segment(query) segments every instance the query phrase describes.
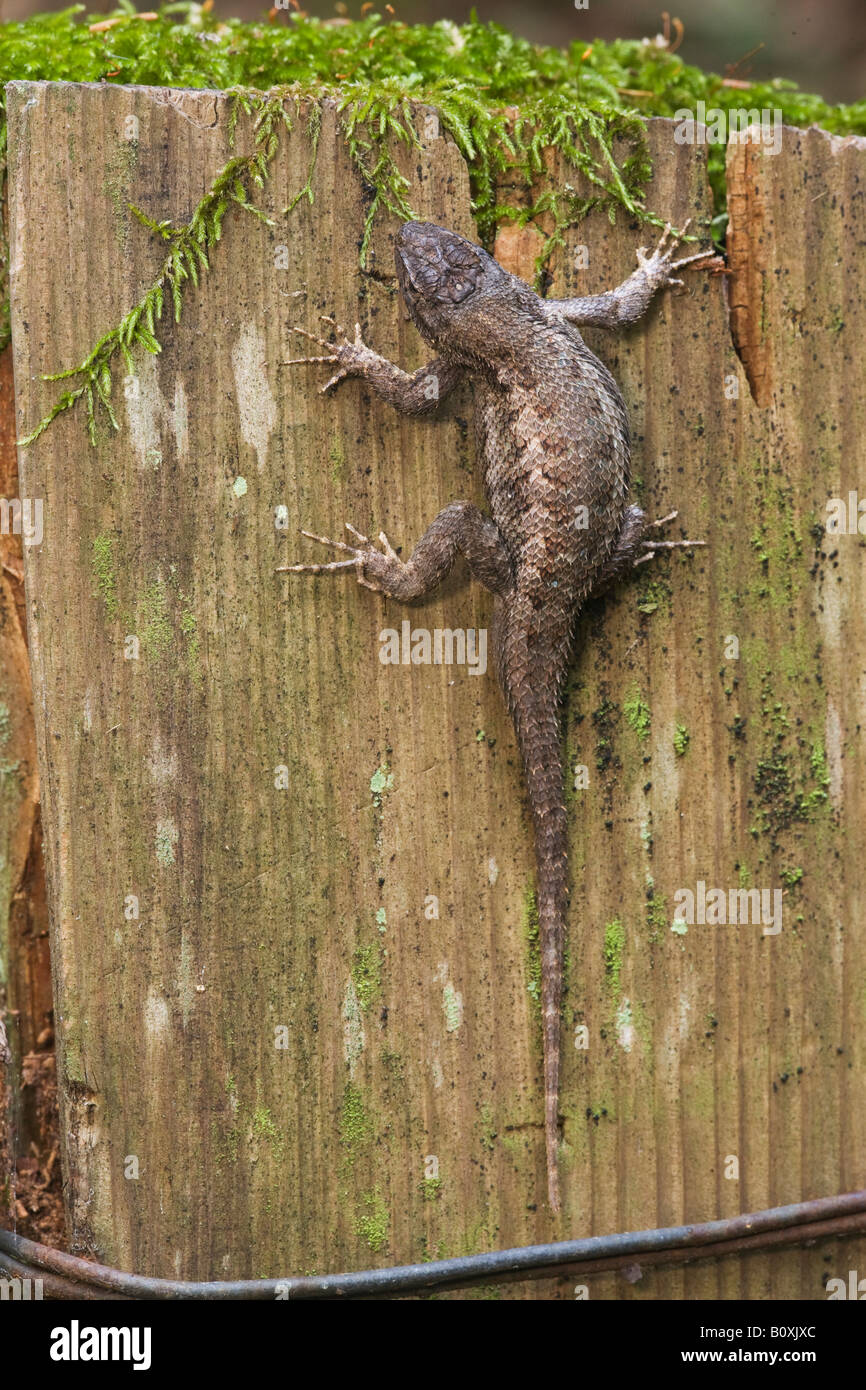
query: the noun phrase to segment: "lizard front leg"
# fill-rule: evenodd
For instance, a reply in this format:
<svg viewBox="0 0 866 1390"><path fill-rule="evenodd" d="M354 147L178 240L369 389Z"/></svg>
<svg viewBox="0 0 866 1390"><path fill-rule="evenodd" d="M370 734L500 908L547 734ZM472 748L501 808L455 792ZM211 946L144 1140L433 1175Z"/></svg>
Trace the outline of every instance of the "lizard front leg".
<svg viewBox="0 0 866 1390"><path fill-rule="evenodd" d="M307 538L346 554L348 558L322 564L299 564L280 567L278 572L321 574L354 569L359 583L398 600L411 601L421 598L436 588L447 575L458 555L464 557L474 578L497 595L503 595L513 584L512 562L504 541L495 523L470 502L458 501L443 509L432 522L406 562L401 560L383 532L379 534L382 551L347 522L347 529L356 540L355 546L302 531Z"/></svg>
<svg viewBox="0 0 866 1390"><path fill-rule="evenodd" d="M319 390L324 393L348 377L359 377L369 384L381 398L405 414L420 416L433 411L442 399L457 385L462 375L461 369L454 363L438 358L410 375L368 347L363 341L359 324L355 325L354 339L350 340L341 326L328 316L322 315L324 321L332 324L337 334L338 342L328 341L297 327L292 330L326 349L326 354L289 360L286 365L333 363L339 368Z"/></svg>
<svg viewBox="0 0 866 1390"><path fill-rule="evenodd" d="M542 301L547 315L550 319L563 318L578 325L590 325L608 328L624 327L639 320L646 312L656 292L665 287L684 284L674 272L702 261L707 264L701 268L714 268L721 264L710 250L677 260L671 258L690 224L690 218L679 233L674 233L669 222L657 246L651 256L643 246L637 250L638 268L618 287L601 295L570 299Z"/></svg>

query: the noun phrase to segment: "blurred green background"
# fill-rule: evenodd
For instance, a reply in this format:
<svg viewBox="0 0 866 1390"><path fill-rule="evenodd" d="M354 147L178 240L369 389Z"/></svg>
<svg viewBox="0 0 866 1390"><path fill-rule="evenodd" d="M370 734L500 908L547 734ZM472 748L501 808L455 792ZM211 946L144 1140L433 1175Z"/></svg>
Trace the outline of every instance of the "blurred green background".
<svg viewBox="0 0 866 1390"><path fill-rule="evenodd" d="M791 77L807 91L817 91L831 101L849 102L866 96L866 0L687 0L678 0L672 13L682 21L686 33L680 50L684 60L710 70L743 78ZM563 46L576 39L653 36L662 30L662 12L657 0L590 0L587 9L577 9L573 0L474 0L391 0L396 17L410 24L444 18L463 22L475 8L481 20L495 20L534 42ZM362 0L299 0L304 12L322 17L359 17ZM67 8L63 0L0 0L0 20L18 19L40 11ZM266 16L268 0L215 0L214 13L254 20ZM111 10L114 0L97 0L86 9L93 12ZM379 0L374 8L385 14L385 0ZM139 9L146 9L146 0L139 0ZM285 23L285 11L275 21Z"/></svg>

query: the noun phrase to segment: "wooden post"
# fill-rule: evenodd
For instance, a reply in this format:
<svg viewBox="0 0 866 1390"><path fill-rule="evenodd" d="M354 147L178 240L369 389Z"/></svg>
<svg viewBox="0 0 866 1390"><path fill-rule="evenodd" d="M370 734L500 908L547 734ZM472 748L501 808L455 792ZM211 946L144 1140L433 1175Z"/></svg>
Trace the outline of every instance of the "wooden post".
<svg viewBox="0 0 866 1390"><path fill-rule="evenodd" d="M564 1218L555 1228L546 1211L531 899L533 858L515 741L493 677L456 666L381 663L383 630L487 628L490 598L455 575L435 600L409 612L346 581L276 576L276 565L311 554L297 527L339 536L344 521L408 547L447 500L481 499L465 394L430 422L402 422L356 383L320 397L324 369L285 366L323 312L362 326L370 344L410 368L426 355L399 304L390 249L395 222L378 224L366 274L357 269L366 193L348 156L334 104L325 101L312 195L283 215L310 168L309 108L300 110L259 199L274 228L230 214L210 272L152 356L113 394L122 427L89 446L81 414L62 415L19 459L25 495L44 499L45 542L27 553L28 608L45 807L66 1173L75 1246L136 1272L204 1279L334 1270L723 1215L851 1188L865 1182L862 1014L866 947L857 929L866 823L861 813L862 550L857 536L825 534L826 500L856 487L863 435L855 366L864 328L864 253L851 228L866 157L861 143L789 132L776 159L739 149L732 160L732 247L743 251L730 297L756 262L759 276L742 303L773 366L769 401L755 405L729 330L723 278L694 276L627 336L592 339L621 382L632 415L637 496L658 516L678 506L677 532L705 537L710 550L653 565L581 619L566 721L574 880L563 1036ZM126 208L183 223L230 154L225 94L16 82L8 87L16 394L22 435L49 409L59 387L39 377L80 360L150 284L164 250ZM640 1297L820 1296L823 1249L647 1274ZM472 235L467 172L454 145L418 111L419 151L397 150L416 213ZM594 290L621 280L653 231L589 219L556 258L554 293ZM711 215L701 149L674 145L671 122L653 122L651 207L674 220ZM782 926L674 924L675 906L699 888L782 893ZM593 1296L634 1296L631 1286L604 1276ZM511 1293L571 1296L565 1283Z"/></svg>

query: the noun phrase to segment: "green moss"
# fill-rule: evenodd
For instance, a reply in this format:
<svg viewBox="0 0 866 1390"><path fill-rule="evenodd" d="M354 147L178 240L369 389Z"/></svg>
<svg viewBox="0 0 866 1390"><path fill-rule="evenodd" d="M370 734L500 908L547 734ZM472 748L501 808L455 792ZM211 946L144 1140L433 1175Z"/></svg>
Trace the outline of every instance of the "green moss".
<svg viewBox="0 0 866 1390"><path fill-rule="evenodd" d="M329 451L329 458L331 465L331 473L332 479L335 484L339 484L345 469L346 460L344 451L341 443L338 439L334 439L331 444Z"/></svg>
<svg viewBox="0 0 866 1390"><path fill-rule="evenodd" d="M806 794L806 802L810 807L815 806L827 799L827 790L830 784L830 779L825 748L823 742L819 740L812 745L810 756L810 769L812 777L816 784L814 788Z"/></svg>
<svg viewBox="0 0 866 1390"><path fill-rule="evenodd" d="M373 1137L373 1124L365 1106L361 1092L353 1082L349 1081L345 1088L339 1126L340 1141L346 1153L346 1159L350 1164L354 1163L359 1151L369 1144Z"/></svg>
<svg viewBox="0 0 866 1390"><path fill-rule="evenodd" d="M596 208L659 224L664 218L644 204L651 168L644 129L647 117L694 109L698 99L723 110L743 105L744 93L656 44L640 40L576 41L563 50L532 44L494 23L408 25L377 13L336 26L298 11L283 24L249 24L204 10L200 4L176 3L163 7L154 21L140 24L125 8L111 12L119 22L108 32L91 33L81 7L0 26L0 68L6 81L24 78L240 90L228 126L233 135L241 109L256 121L254 152L230 161L185 229L129 209L170 247L160 273L140 305L70 375L81 378L40 426L80 399L86 400L92 439L95 403L104 407L115 425L109 401L112 356L136 346L158 352L155 324L162 316L163 294L170 295L178 318L183 291L208 269L208 253L219 239L221 220L230 206L263 218L251 200L252 189L266 180L283 130L292 124L280 97L265 97L265 90L283 84L293 99L336 95L348 153L369 194L358 246L364 266L375 219L382 211L409 218L408 186L393 157L395 145L418 150L422 144L406 102L407 95L430 106L466 161L479 234L488 247L502 222L532 223L543 235L536 268L539 281L566 232ZM866 133L866 102L835 107L779 79L749 87L748 106L778 108L789 125L821 124L835 134ZM718 208L713 228L721 237L725 218L725 145L708 146L710 180ZM312 203L312 175L319 135L317 107L307 115L311 157L306 182L283 209L287 217L300 202ZM512 206L498 196L497 181L505 169L530 194L530 206ZM543 152L556 148L573 178L553 184ZM105 185L119 215L124 170L111 168ZM0 334L8 335L8 298L4 297ZM136 154L134 141L119 156L128 167ZM0 160L5 154L5 118L0 123ZM5 241L0 246L0 274L7 269Z"/></svg>
<svg viewBox="0 0 866 1390"><path fill-rule="evenodd" d="M646 908L646 920L649 931L649 941L653 944L662 938L667 927L668 921L668 913L666 900L663 895L652 893L647 897Z"/></svg>
<svg viewBox="0 0 866 1390"><path fill-rule="evenodd" d="M401 1085L405 1084L405 1064L402 1055L386 1046L381 1049L380 1058L383 1065L394 1083Z"/></svg>
<svg viewBox="0 0 866 1390"><path fill-rule="evenodd" d="M174 635L172 622L169 612L166 586L161 579L154 582L143 594L138 608L137 629L142 648L156 659L161 658L172 644Z"/></svg>
<svg viewBox="0 0 866 1390"><path fill-rule="evenodd" d="M533 1013L539 1026L541 1021L541 994L542 974L539 921L536 894L531 885L527 885L524 891L522 915L522 932L525 944L527 980L527 990L532 1001Z"/></svg>
<svg viewBox="0 0 866 1390"><path fill-rule="evenodd" d="M389 1215L387 1207L381 1195L380 1188L365 1193L360 1197L356 1211L354 1232L365 1241L371 1252L377 1253L385 1247L388 1241Z"/></svg>
<svg viewBox="0 0 866 1390"><path fill-rule="evenodd" d="M381 948L377 945L360 946L354 951L351 975L360 1008L363 1012L367 1012L375 1000L379 997L381 990Z"/></svg>
<svg viewBox="0 0 866 1390"><path fill-rule="evenodd" d="M442 1178L425 1178L420 1182L419 1187L424 1201L429 1202L436 1200L440 1195L442 1188Z"/></svg>
<svg viewBox="0 0 866 1390"><path fill-rule="evenodd" d="M616 1001L620 997L621 977L625 947L625 930L621 919L618 917L606 924L604 931L604 966L606 983L610 996Z"/></svg>
<svg viewBox="0 0 866 1390"><path fill-rule="evenodd" d="M627 723L641 741L646 740L649 736L651 725L651 711L649 705L643 698L638 688L634 686L629 692L623 702L623 713Z"/></svg>
<svg viewBox="0 0 866 1390"><path fill-rule="evenodd" d="M637 600L638 611L648 615L654 613L660 608L666 608L669 614L672 595L672 586L665 580L656 578L644 583L638 591Z"/></svg>
<svg viewBox="0 0 866 1390"><path fill-rule="evenodd" d="M756 833L769 833L775 838L779 832L796 823L809 823L828 800L829 775L823 742L813 742L809 750L807 764L804 768L804 741L801 737L794 740L778 735L773 745L757 763L753 783L758 805Z"/></svg>
<svg viewBox="0 0 866 1390"><path fill-rule="evenodd" d="M684 724L677 722L675 726L675 730L673 740L673 744L675 752L678 757L684 757L687 751L690 741L690 732Z"/></svg>
<svg viewBox="0 0 866 1390"><path fill-rule="evenodd" d="M108 618L113 619L118 616L118 604L114 554L114 545L112 537L105 532L95 537L92 544L91 559L91 568L99 593L103 600Z"/></svg>
<svg viewBox="0 0 866 1390"><path fill-rule="evenodd" d="M760 577L749 586L756 599L766 600L776 609L787 609L804 584L805 574L802 564L803 548L802 527L795 513L795 500L792 487L781 477L774 478L769 472L763 460L753 475L756 494L755 511L762 519L756 526L751 537L751 545L761 569Z"/></svg>
<svg viewBox="0 0 866 1390"><path fill-rule="evenodd" d="M252 1119L252 1129L253 1137L264 1141L271 1145L277 1158L282 1158L285 1150L285 1138L283 1134L278 1128L268 1107L259 1104L254 1111Z"/></svg>
<svg viewBox="0 0 866 1390"><path fill-rule="evenodd" d="M615 1112L612 1103L601 1101L588 1105L585 1112L586 1119L597 1126L602 1119L614 1121L615 1117Z"/></svg>

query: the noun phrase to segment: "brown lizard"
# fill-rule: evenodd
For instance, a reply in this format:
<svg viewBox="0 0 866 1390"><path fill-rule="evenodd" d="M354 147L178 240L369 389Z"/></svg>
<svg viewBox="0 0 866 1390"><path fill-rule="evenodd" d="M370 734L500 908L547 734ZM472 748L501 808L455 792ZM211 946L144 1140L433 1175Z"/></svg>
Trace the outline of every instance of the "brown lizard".
<svg viewBox="0 0 866 1390"><path fill-rule="evenodd" d="M301 533L344 556L329 563L288 565L282 570L318 574L353 570L361 584L402 601L417 600L438 586L461 554L474 577L494 593L494 648L497 673L515 727L524 765L535 838L538 918L541 948L546 1150L549 1202L555 1212L560 1206L557 1152L562 958L568 899L567 828L558 707L578 612L591 595L662 549L703 543L647 539L644 513L628 503L630 456L627 411L612 375L585 345L576 325L622 328L644 315L657 289L682 283L673 273L690 264L709 260L707 251L674 261L677 239L668 225L654 253L638 250L638 267L619 287L599 296L545 301L478 246L435 224L404 223L396 242L397 277L410 317L438 357L411 376L364 345L358 325L352 341L335 322L336 344L297 328L327 352L292 362L333 363L337 369L322 391L351 376L361 377L383 399L407 414L429 413L465 375L474 383L477 446L490 516L468 501L454 501L435 518L406 562L380 532L381 550L347 522L352 543Z"/></svg>

